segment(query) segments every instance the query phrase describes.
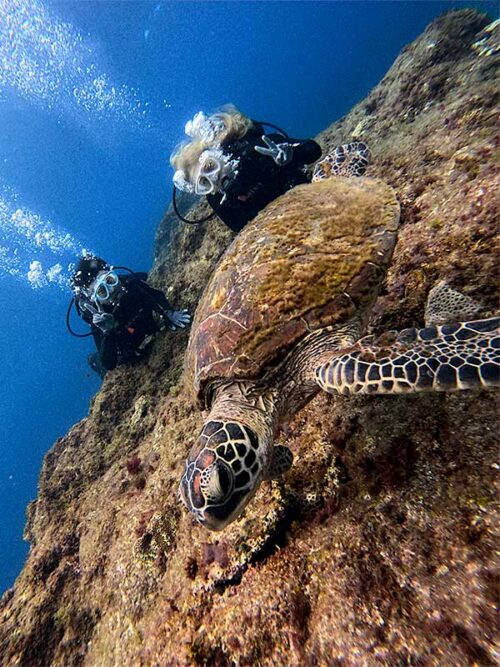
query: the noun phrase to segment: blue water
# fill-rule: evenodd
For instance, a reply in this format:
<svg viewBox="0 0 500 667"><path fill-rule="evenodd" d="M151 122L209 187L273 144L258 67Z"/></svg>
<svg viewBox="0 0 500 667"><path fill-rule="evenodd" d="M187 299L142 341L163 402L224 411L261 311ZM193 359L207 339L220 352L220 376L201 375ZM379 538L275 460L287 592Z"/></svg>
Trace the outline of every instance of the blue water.
<svg viewBox="0 0 500 667"><path fill-rule="evenodd" d="M35 0L8 0L0 4L0 355L2 362L0 418L1 433L0 464L0 591L11 585L22 567L28 546L22 541L26 505L34 496L42 458L53 442L87 413L90 398L99 387L99 379L88 370L85 360L92 343L70 337L63 324L70 293L56 279L64 281L79 249L88 247L113 263L146 271L151 265L155 230L171 198L169 154L182 135L183 124L200 109L207 111L231 101L252 117L276 123L295 137L314 136L365 96L389 68L402 47L417 36L434 17L449 8L470 6L495 14L497 2L113 2L39 2ZM183 306L181 293L174 304Z"/></svg>

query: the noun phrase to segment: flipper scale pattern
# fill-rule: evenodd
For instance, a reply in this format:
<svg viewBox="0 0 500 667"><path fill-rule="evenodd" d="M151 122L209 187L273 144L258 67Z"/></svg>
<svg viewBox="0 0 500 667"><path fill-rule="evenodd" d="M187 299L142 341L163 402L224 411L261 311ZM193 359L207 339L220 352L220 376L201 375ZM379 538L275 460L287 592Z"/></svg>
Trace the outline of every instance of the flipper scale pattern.
<svg viewBox="0 0 500 667"><path fill-rule="evenodd" d="M345 395L358 394L388 394L430 391L453 391L500 386L500 317L440 326L431 326L420 329L406 329L399 333L390 332L375 340L372 336L362 339L349 349L317 367L315 371L315 378L320 387L329 393Z"/></svg>

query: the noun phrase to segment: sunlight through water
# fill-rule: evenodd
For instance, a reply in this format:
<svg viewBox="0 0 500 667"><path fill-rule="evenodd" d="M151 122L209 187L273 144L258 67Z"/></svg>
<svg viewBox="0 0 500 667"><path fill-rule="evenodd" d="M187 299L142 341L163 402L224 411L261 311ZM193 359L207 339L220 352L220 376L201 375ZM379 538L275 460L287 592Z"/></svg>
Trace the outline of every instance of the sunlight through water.
<svg viewBox="0 0 500 667"><path fill-rule="evenodd" d="M38 0L0 0L0 99L10 94L57 116L68 116L93 132L105 133L110 123L117 128L124 126L146 130L151 129L148 119L148 102L142 101L133 87L113 82L111 77L99 63L98 51L93 42L69 23L60 21ZM72 264L83 251L81 244L51 222L22 204L22 195L12 192L8 186L0 182L0 277L9 276L24 281L34 288L56 285L66 289Z"/></svg>
<svg viewBox="0 0 500 667"><path fill-rule="evenodd" d="M58 111L69 108L76 112L82 112L93 117L107 117L111 120L127 120L145 124L149 103L142 102L134 89L125 85L114 84L107 73L96 63L97 57L92 42L84 37L71 24L58 21L38 0L0 0L0 88L11 89L27 100Z"/></svg>

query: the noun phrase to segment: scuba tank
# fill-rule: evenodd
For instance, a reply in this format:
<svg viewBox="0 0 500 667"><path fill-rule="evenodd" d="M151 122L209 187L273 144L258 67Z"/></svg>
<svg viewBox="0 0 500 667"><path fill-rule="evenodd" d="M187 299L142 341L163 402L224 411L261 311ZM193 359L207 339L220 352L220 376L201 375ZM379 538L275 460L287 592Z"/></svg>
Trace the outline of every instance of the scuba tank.
<svg viewBox="0 0 500 667"><path fill-rule="evenodd" d="M221 201L217 208L213 210L213 212L206 216L197 220L190 220L182 216L179 211L176 198L177 192L176 185L173 186L172 201L172 206L175 213L180 220L189 224L200 224L206 222L215 217L218 211L223 206L223 201ZM268 126L278 131L285 139L289 139L289 135L276 125L268 122L258 121L252 119L252 123L255 125Z"/></svg>

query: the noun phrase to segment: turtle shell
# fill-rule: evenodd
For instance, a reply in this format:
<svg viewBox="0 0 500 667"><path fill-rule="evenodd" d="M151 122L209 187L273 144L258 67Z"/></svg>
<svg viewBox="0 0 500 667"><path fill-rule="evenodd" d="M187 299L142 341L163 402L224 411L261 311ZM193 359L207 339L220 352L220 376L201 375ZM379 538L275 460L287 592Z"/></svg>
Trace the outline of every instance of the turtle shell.
<svg viewBox="0 0 500 667"><path fill-rule="evenodd" d="M222 257L205 290L196 311L186 357L187 375L199 400L203 403L206 392L213 382L228 379L258 379L277 366L300 340L312 331L347 320L357 312L363 317L368 314L383 279L395 245L400 208L392 188L379 179L338 177L296 187L274 201L241 231Z"/></svg>

